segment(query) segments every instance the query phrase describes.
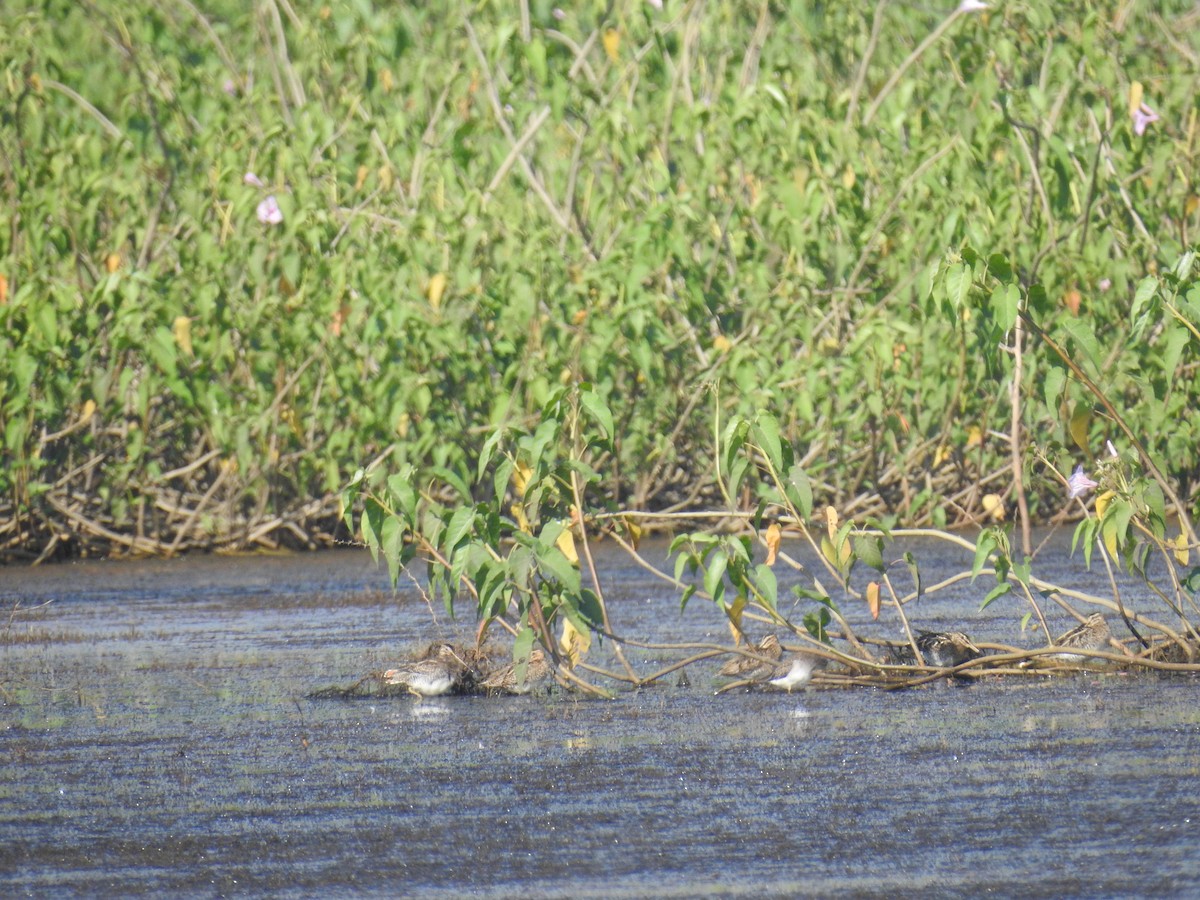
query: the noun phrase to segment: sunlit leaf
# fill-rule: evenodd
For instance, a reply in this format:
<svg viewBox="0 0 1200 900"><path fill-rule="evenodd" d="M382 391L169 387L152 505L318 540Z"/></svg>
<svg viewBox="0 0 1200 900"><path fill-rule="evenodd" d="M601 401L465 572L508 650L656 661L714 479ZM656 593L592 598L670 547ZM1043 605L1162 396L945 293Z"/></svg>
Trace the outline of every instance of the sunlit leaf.
<svg viewBox="0 0 1200 900"><path fill-rule="evenodd" d="M590 630L580 631L569 617L563 619L562 633L559 640L559 648L564 657L572 667L577 665L590 648L591 640Z"/></svg>
<svg viewBox="0 0 1200 900"><path fill-rule="evenodd" d="M602 41L605 52L611 62L616 63L619 58L619 49L621 37L619 31L612 28L608 28L603 32Z"/></svg>
<svg viewBox="0 0 1200 900"><path fill-rule="evenodd" d="M442 299L447 283L447 278L444 273L439 272L430 277L427 287L427 297L430 305L435 311L440 309Z"/></svg>
<svg viewBox="0 0 1200 900"><path fill-rule="evenodd" d="M739 594L732 603L727 606L725 610L729 623L736 637L740 632L742 627L742 615L744 610L748 604L748 599L745 595Z"/></svg>
<svg viewBox="0 0 1200 900"><path fill-rule="evenodd" d="M981 501L981 506L984 512L985 516L996 522L1003 522L1007 516L1002 497L998 494L994 493L989 493L982 496Z"/></svg>
<svg viewBox="0 0 1200 900"><path fill-rule="evenodd" d="M766 566L771 566L775 563L781 543L782 535L782 531L778 523L772 523L768 528L764 537L764 541L767 549L767 556L765 562Z"/></svg>
<svg viewBox="0 0 1200 900"><path fill-rule="evenodd" d="M835 536L837 532L840 519L838 512L833 506L827 506L825 510L825 518L828 535L831 541Z"/></svg>
<svg viewBox="0 0 1200 900"><path fill-rule="evenodd" d="M1139 109L1143 101L1144 91L1143 85L1139 80L1135 80L1130 83L1128 102L1128 114L1131 118Z"/></svg>
<svg viewBox="0 0 1200 900"><path fill-rule="evenodd" d="M878 620L880 611L880 583L873 581L867 584L865 594L869 610L872 620Z"/></svg>
<svg viewBox="0 0 1200 900"><path fill-rule="evenodd" d="M579 557L575 547L575 544L572 532L568 529L562 529L554 543L572 565L579 565Z"/></svg>

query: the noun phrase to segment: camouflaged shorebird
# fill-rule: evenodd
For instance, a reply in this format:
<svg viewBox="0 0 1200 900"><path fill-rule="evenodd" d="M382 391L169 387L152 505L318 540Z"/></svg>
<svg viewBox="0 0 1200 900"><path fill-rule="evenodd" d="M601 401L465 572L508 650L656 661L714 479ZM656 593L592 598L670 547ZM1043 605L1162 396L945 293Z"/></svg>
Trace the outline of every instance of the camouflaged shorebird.
<svg viewBox="0 0 1200 900"><path fill-rule="evenodd" d="M543 650L535 648L530 652L523 683L517 683L516 663L511 663L491 673L478 686L489 693L527 694L539 684L545 681L552 671Z"/></svg>
<svg viewBox="0 0 1200 900"><path fill-rule="evenodd" d="M967 635L961 632L933 632L921 631L916 639L916 644L927 666L938 668L952 668L983 656L983 651L976 647ZM889 650L890 662L899 665L917 665L916 658L911 645L890 645Z"/></svg>
<svg viewBox="0 0 1200 900"><path fill-rule="evenodd" d="M724 664L717 674L724 677L735 677L752 680L774 676L777 666L748 656L738 655ZM756 644L747 647L749 651L759 656L778 662L782 658L783 648L776 636L770 633Z"/></svg>
<svg viewBox="0 0 1200 900"><path fill-rule="evenodd" d="M1054 641L1055 646L1067 647L1085 651L1095 651L1108 649L1112 634L1106 621L1101 613L1092 613L1080 624L1066 632ZM1053 659L1078 662L1089 658L1080 653L1057 653L1049 655Z"/></svg>
<svg viewBox="0 0 1200 900"><path fill-rule="evenodd" d="M385 671L383 677L387 684L405 686L409 692L421 697L437 696L450 692L468 666L451 644L439 644L427 651L426 657Z"/></svg>

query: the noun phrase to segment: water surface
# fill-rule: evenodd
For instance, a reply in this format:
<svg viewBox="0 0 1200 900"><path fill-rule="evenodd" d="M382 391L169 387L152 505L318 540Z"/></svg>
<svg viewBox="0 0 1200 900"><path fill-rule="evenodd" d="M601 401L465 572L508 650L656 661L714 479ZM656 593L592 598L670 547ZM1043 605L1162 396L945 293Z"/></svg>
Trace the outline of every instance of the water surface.
<svg viewBox="0 0 1200 900"><path fill-rule="evenodd" d="M0 654L0 894L365 895L525 897L749 896L1194 896L1200 888L1200 685L1192 678L1097 674L1042 680L994 680L893 692L872 689L713 694L716 661L692 669L690 687L666 683L605 702L569 696L313 701L304 695L385 667L432 639L470 634L470 616L456 624L410 589L393 594L367 554L345 551L304 556L95 563L0 571L0 598L12 615ZM601 563L617 629L662 640L728 640L719 618L699 600L680 615L677 596L616 554ZM978 612L986 586L965 584L908 610L922 628L962 627L977 639L1034 645L1019 629L1020 605L1007 599ZM1104 583L1058 549L1049 570L1065 582L1099 591ZM926 547L919 556L930 579L970 561ZM855 627L883 634L896 623L870 624L865 611L846 606ZM662 652L632 655L643 671L676 655Z"/></svg>

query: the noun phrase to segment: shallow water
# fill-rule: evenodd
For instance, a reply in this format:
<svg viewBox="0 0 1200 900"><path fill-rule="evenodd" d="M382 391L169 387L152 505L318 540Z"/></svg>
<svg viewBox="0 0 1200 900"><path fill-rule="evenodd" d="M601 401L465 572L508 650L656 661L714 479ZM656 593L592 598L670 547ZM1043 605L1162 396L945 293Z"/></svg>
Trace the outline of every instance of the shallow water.
<svg viewBox="0 0 1200 900"><path fill-rule="evenodd" d="M716 661L693 668L689 688L668 683L604 702L568 696L312 701L305 694L385 667L428 640L470 633L408 590L393 596L367 554L338 552L307 556L63 565L34 570L0 570L0 597L8 611L21 598L0 653L0 895L77 894L515 896L959 896L970 893L1016 896L1197 895L1200 872L1200 681L1110 674L933 685L912 691L812 690L801 693L712 693ZM618 629L663 640L727 640L727 631L711 608L696 599L681 616L676 596L616 555L601 564ZM963 585L908 609L916 626L965 628L976 639L1033 645L1016 626L1023 609L1008 598L978 612L987 584ZM1099 591L1103 582L1057 548L1049 569L1055 577ZM918 554L929 581L970 561L925 548ZM885 634L861 609L846 607L854 627ZM671 653L633 655L644 671Z"/></svg>

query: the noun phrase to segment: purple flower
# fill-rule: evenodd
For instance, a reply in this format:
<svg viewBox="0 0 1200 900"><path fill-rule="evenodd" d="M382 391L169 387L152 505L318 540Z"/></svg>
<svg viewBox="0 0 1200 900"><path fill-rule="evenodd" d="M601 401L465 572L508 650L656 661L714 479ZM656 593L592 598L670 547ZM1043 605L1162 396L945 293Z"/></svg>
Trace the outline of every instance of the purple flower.
<svg viewBox="0 0 1200 900"><path fill-rule="evenodd" d="M1136 135L1141 136L1145 133L1146 129L1150 124L1159 120L1160 116L1150 107L1146 103L1141 103L1133 115L1134 123L1134 131Z"/></svg>
<svg viewBox="0 0 1200 900"><path fill-rule="evenodd" d="M962 14L981 11L988 8L988 4L979 0L962 0L956 11Z"/></svg>
<svg viewBox="0 0 1200 900"><path fill-rule="evenodd" d="M264 224L276 225L282 223L283 219L283 215L278 205L274 195L268 195L263 201L258 204L256 212L259 221Z"/></svg>
<svg viewBox="0 0 1200 900"><path fill-rule="evenodd" d="M249 171L244 174L243 180L244 184L260 188L264 188L265 186L261 179L253 172Z"/></svg>
<svg viewBox="0 0 1200 900"><path fill-rule="evenodd" d="M1069 498L1074 499L1097 487L1098 483L1088 477L1084 471L1083 465L1079 464L1076 468L1071 476L1068 480Z"/></svg>
<svg viewBox="0 0 1200 900"><path fill-rule="evenodd" d="M562 21L566 19L566 14L561 8L555 7L552 11L552 17L558 21Z"/></svg>

